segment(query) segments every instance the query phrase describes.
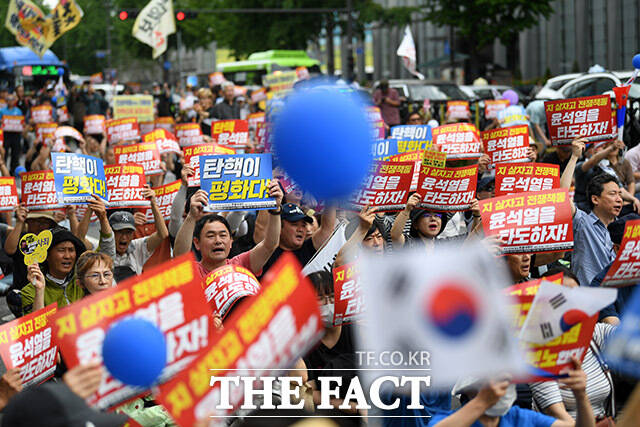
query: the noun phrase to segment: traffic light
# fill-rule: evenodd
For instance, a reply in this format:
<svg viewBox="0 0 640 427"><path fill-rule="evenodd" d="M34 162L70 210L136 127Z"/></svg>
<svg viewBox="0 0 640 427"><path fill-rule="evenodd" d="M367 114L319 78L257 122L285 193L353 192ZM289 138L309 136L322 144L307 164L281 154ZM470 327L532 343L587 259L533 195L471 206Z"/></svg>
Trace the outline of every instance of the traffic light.
<svg viewBox="0 0 640 427"><path fill-rule="evenodd" d="M124 21L125 20L128 18L128 12L123 10L124 11L120 11L118 15L120 20Z"/></svg>
<svg viewBox="0 0 640 427"><path fill-rule="evenodd" d="M176 14L176 19L179 21L183 21L185 18L185 13L182 11L178 11Z"/></svg>
<svg viewBox="0 0 640 427"><path fill-rule="evenodd" d="M118 17L121 21L125 21L130 18L136 18L140 10L136 9L121 9L118 13Z"/></svg>
<svg viewBox="0 0 640 427"><path fill-rule="evenodd" d="M193 11L185 10L181 10L177 12L176 13L175 17L177 21L183 21L186 19L192 19L197 17L198 13Z"/></svg>

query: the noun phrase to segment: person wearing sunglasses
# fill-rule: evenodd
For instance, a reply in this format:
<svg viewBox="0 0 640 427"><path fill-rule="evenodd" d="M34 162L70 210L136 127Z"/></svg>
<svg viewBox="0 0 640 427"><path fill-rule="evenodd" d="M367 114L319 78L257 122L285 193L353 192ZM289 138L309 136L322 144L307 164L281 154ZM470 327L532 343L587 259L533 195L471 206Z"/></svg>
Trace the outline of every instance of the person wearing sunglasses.
<svg viewBox="0 0 640 427"><path fill-rule="evenodd" d="M421 200L420 194L414 192L409 198L404 210L398 213L391 229L391 237L394 247L402 247L406 245L411 247L424 246L428 248L432 248L435 242L436 237L445 229L448 219L446 214L425 209L418 209L417 207ZM406 222L410 217L411 223L408 233L404 233Z"/></svg>

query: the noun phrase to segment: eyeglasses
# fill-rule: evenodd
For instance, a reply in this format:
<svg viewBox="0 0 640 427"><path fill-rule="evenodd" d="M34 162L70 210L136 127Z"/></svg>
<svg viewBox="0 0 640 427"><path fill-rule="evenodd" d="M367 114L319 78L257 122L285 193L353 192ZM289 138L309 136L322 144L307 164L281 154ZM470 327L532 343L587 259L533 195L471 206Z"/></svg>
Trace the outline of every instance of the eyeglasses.
<svg viewBox="0 0 640 427"><path fill-rule="evenodd" d="M427 212L423 214L423 217L429 218L432 217L436 217L442 219L443 215L442 213L432 212Z"/></svg>
<svg viewBox="0 0 640 427"><path fill-rule="evenodd" d="M112 280L113 278L113 274L111 271L107 271L103 273L94 273L86 275L85 278L88 278L94 281L95 281L99 280L102 276L106 281Z"/></svg>
<svg viewBox="0 0 640 427"><path fill-rule="evenodd" d="M318 296L317 299L319 304L322 305L329 303L334 303L334 295L326 295L322 296Z"/></svg>

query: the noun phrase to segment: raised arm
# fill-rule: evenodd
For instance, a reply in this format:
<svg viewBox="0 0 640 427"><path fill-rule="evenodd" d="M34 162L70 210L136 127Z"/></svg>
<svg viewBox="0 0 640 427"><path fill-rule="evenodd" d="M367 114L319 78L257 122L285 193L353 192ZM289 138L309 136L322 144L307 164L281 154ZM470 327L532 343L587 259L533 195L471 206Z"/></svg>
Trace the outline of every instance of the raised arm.
<svg viewBox="0 0 640 427"><path fill-rule="evenodd" d="M600 161L607 157L614 149L624 149L625 145L622 141L617 140L610 144L604 149L593 155L587 160L582 164L582 171L586 172L597 165Z"/></svg>
<svg viewBox="0 0 640 427"><path fill-rule="evenodd" d="M146 185L142 192L143 197L149 200L150 202L156 228L156 231L147 238L146 242L148 253L153 253L157 247L161 244L163 240L169 236L168 230L162 214L157 204L156 200L155 191L148 185Z"/></svg>
<svg viewBox="0 0 640 427"><path fill-rule="evenodd" d="M422 199L421 195L417 193L413 193L409 198L405 207L405 209L398 213L391 228L390 234L394 247L400 247L404 246L405 240L403 232L407 221L409 219L411 212L415 209Z"/></svg>
<svg viewBox="0 0 640 427"><path fill-rule="evenodd" d="M86 212L85 217L91 217L93 213L95 213L100 223L100 236L98 250L102 253L104 253L112 257L112 258L116 256L115 241L115 237L109 222L105 202L97 196L93 195L91 200L89 200L89 208Z"/></svg>
<svg viewBox="0 0 640 427"><path fill-rule="evenodd" d="M561 177L560 182L560 188L570 189L577 161L581 156L585 148L585 144L586 140L581 138L572 141L572 153L570 158ZM571 212L574 216L576 208L572 200L570 200L571 208Z"/></svg>
<svg viewBox="0 0 640 427"><path fill-rule="evenodd" d="M21 235L25 227L25 223L28 212L27 208L23 204L19 204L16 208L16 219L15 226L9 233L5 241L4 248L5 252L10 256L14 255L16 253Z"/></svg>
<svg viewBox="0 0 640 427"><path fill-rule="evenodd" d="M176 195L172 203L169 223L168 228L170 235L175 237L182 223L186 200L188 185L188 177L194 174L194 172L192 167L188 165L183 165L181 173L181 186Z"/></svg>
<svg viewBox="0 0 640 427"><path fill-rule="evenodd" d="M280 214L282 211L281 203L282 205L283 194L277 180L273 179L270 184L269 197L275 198L277 206L274 211L268 211L268 224L266 230L264 239L250 250L250 259L251 269L254 274L259 274L265 264L269 259L279 244L281 225L281 221Z"/></svg>
<svg viewBox="0 0 640 427"><path fill-rule="evenodd" d="M336 256L334 263L334 269L347 263L352 261L355 257L358 248L364 239L368 231L372 225L376 215L374 209L368 206L363 207L358 216L359 220L359 225L346 243L342 247Z"/></svg>
<svg viewBox="0 0 640 427"><path fill-rule="evenodd" d="M203 209L208 203L207 193L203 190L199 190L191 197L190 204L190 209L175 238L175 243L173 251L174 257L190 252L193 240L193 234L196 222L204 215Z"/></svg>
<svg viewBox="0 0 640 427"><path fill-rule="evenodd" d="M337 223L337 213L335 207L326 207L322 214L321 221L321 225L317 231L311 236L314 248L319 249L330 237L334 231Z"/></svg>

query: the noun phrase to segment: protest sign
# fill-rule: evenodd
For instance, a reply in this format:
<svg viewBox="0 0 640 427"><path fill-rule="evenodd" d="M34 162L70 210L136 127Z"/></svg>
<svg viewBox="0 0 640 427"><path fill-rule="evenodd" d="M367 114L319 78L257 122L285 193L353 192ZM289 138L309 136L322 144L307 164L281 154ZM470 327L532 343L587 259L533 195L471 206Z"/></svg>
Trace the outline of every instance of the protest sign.
<svg viewBox="0 0 640 427"><path fill-rule="evenodd" d="M266 148L266 144L268 133L269 124L265 122L259 122L256 124L255 135L256 150L259 150L267 152Z"/></svg>
<svg viewBox="0 0 640 427"><path fill-rule="evenodd" d="M200 125L196 123L180 123L175 126L176 132L176 136L178 140L181 147L185 147L193 145L198 145L203 143L203 138L201 130Z"/></svg>
<svg viewBox="0 0 640 427"><path fill-rule="evenodd" d="M306 277L301 274L299 264L292 254L284 254L269 271L263 280L261 292L232 313L225 322L224 329L206 351L200 353L196 359L172 380L161 385L157 399L168 411L179 426L192 426L197 419L206 419L210 416L223 416L229 413L220 407L220 382L210 386L212 376L220 378L227 376L248 375L258 377L272 375L289 368L317 342L324 332L314 290ZM235 409L245 393L243 387L232 387L229 394L229 402Z"/></svg>
<svg viewBox="0 0 640 427"><path fill-rule="evenodd" d="M525 110L523 106L517 105L511 105L503 109L498 112L497 117L501 127L507 127L521 125L529 125L528 117Z"/></svg>
<svg viewBox="0 0 640 427"><path fill-rule="evenodd" d="M156 143L158 148L159 154L170 153L174 153L178 154L182 152L175 136L170 132L163 128L158 128L142 136L142 141L145 142Z"/></svg>
<svg viewBox="0 0 640 427"><path fill-rule="evenodd" d="M203 283L203 287L206 299L210 304L214 313L219 314L223 319L232 307L240 298L258 294L260 290L260 284L252 272L247 269L237 265L226 265L209 273L205 278Z"/></svg>
<svg viewBox="0 0 640 427"><path fill-rule="evenodd" d="M194 175L188 177L188 183L189 187L200 186L200 162L199 160L201 156L220 154L234 154L236 150L229 148L223 147L216 144L201 144L199 145L184 147L184 164L191 166L194 170Z"/></svg>
<svg viewBox="0 0 640 427"><path fill-rule="evenodd" d="M558 273L556 274L537 279L534 279L526 282L520 283L513 285L508 288L504 289L504 293L511 295L535 295L542 281L544 280L548 282L557 284L561 285L563 278L563 273Z"/></svg>
<svg viewBox="0 0 640 427"><path fill-rule="evenodd" d="M52 160L56 193L59 202L63 204L83 204L90 200L93 194L108 202L108 192L106 186L105 172L102 159L86 155L71 153L51 153Z"/></svg>
<svg viewBox="0 0 640 427"><path fill-rule="evenodd" d="M470 116L469 101L447 101L446 108L446 114L449 119L468 119Z"/></svg>
<svg viewBox="0 0 640 427"><path fill-rule="evenodd" d="M54 135L55 139L62 139L66 137L72 138L78 141L84 141L84 138L81 133L74 128L70 126L61 126L56 128Z"/></svg>
<svg viewBox="0 0 640 427"><path fill-rule="evenodd" d="M251 97L251 101L254 103L258 103L267 99L267 93L265 88L260 88L253 91L252 90Z"/></svg>
<svg viewBox="0 0 640 427"><path fill-rule="evenodd" d="M391 128L391 138L389 141L397 147L394 153L390 152L387 155L399 154L412 151L420 151L431 148L432 144L432 131L431 126L425 125L402 125L400 126L395 126Z"/></svg>
<svg viewBox="0 0 640 427"><path fill-rule="evenodd" d="M21 381L24 387L41 383L52 377L56 368L57 356L57 347L55 338L52 339L52 325L50 319L57 311L57 302L0 326L0 355L7 369L20 368Z"/></svg>
<svg viewBox="0 0 640 427"><path fill-rule="evenodd" d="M575 138L582 137L592 142L616 138L617 131L612 128L611 117L611 100L608 94L588 97L544 102L547 122L551 143L555 145L570 145Z"/></svg>
<svg viewBox="0 0 640 427"><path fill-rule="evenodd" d="M248 124L247 120L223 120L212 123L211 128L211 136L214 142L221 145L231 147L244 148L248 141Z"/></svg>
<svg viewBox="0 0 640 427"><path fill-rule="evenodd" d="M295 71L278 71L271 74L264 75L262 79L263 85L268 88L271 93L275 96L280 96L285 94L290 91L294 84L298 79L297 75Z"/></svg>
<svg viewBox="0 0 640 427"><path fill-rule="evenodd" d="M114 147L114 152L117 164L135 163L140 164L144 169L145 175L150 175L161 174L163 171L160 162L160 155L156 141L152 142L143 142L135 144L123 146L118 146Z"/></svg>
<svg viewBox="0 0 640 427"><path fill-rule="evenodd" d="M57 119L59 123L69 122L70 120L68 108L65 104L64 106L61 107L56 109Z"/></svg>
<svg viewBox="0 0 640 427"><path fill-rule="evenodd" d="M345 222L341 222L336 228L328 239L304 267L302 273L307 275L313 272L322 270L331 273L334 262L338 252L347 241L345 236L346 224Z"/></svg>
<svg viewBox="0 0 640 427"><path fill-rule="evenodd" d="M15 177L0 177L0 211L12 211L19 204L17 191Z"/></svg>
<svg viewBox="0 0 640 427"><path fill-rule="evenodd" d="M142 191L146 183L143 165L135 164L124 164L122 165L109 165L104 168L109 197L107 204L109 208L133 208L137 207L150 206L150 202L142 196Z"/></svg>
<svg viewBox="0 0 640 427"><path fill-rule="evenodd" d="M48 254L48 250L52 243L52 234L51 230L45 229L36 236L34 233L25 233L20 239L18 247L20 251L24 256L24 264L28 266L34 263L44 263Z"/></svg>
<svg viewBox="0 0 640 427"><path fill-rule="evenodd" d="M156 203L160 212L161 212L163 218L166 222L170 220L171 208L173 202L182 184L181 180L175 180L177 181L154 188L156 196ZM151 207L147 207L144 211L146 222L150 224L155 222Z"/></svg>
<svg viewBox="0 0 640 427"><path fill-rule="evenodd" d="M560 174L559 165L539 163L528 163L526 164L497 164L495 175L495 196L497 197L509 194L528 192L537 192L560 187Z"/></svg>
<svg viewBox="0 0 640 427"><path fill-rule="evenodd" d="M112 100L113 116L114 119L130 118L136 118L138 122L154 122L154 104L152 95L115 95Z"/></svg>
<svg viewBox="0 0 640 427"><path fill-rule="evenodd" d="M256 129L258 123L264 123L265 121L265 113L263 112L259 112L257 113L253 113L248 115L247 118L248 125L250 129Z"/></svg>
<svg viewBox="0 0 640 427"><path fill-rule="evenodd" d="M469 209L474 198L475 198L477 179L478 165L456 168L440 168L424 166L420 167L420 174L418 183L417 192L423 197L418 207L441 211L461 211Z"/></svg>
<svg viewBox="0 0 640 427"><path fill-rule="evenodd" d="M272 209L276 207L276 201L269 196L269 187L272 176L272 169L271 154L234 154L225 155L201 156L199 161L200 175L200 186L208 195L209 204L205 207L205 211L236 210L263 209Z"/></svg>
<svg viewBox="0 0 640 427"><path fill-rule="evenodd" d="M630 220L625 223L625 227L622 241L617 255L613 263L607 272L602 282L601 286L629 286L637 284L640 280L640 220Z"/></svg>
<svg viewBox="0 0 640 427"><path fill-rule="evenodd" d="M170 117L159 117L155 119L154 124L155 129L163 129L172 134L176 133L175 132L175 122L174 118L169 116Z"/></svg>
<svg viewBox="0 0 640 427"><path fill-rule="evenodd" d="M350 208L358 211L365 206L369 206L378 212L400 210L404 208L408 198L409 189L413 175L414 166L414 162L376 162L372 164L370 172L367 176L357 192L353 194L349 201Z"/></svg>
<svg viewBox="0 0 640 427"><path fill-rule="evenodd" d="M372 107L367 107L367 116L369 121L373 127L372 134L375 139L385 139L385 131L384 122L382 118L381 112L379 108L374 106L370 106Z"/></svg>
<svg viewBox="0 0 640 427"><path fill-rule="evenodd" d="M448 160L475 158L481 157L481 143L478 132L475 126L467 123L456 123L454 124L449 124L437 127L433 131L433 144L439 147L439 151L446 152Z"/></svg>
<svg viewBox="0 0 640 427"><path fill-rule="evenodd" d="M140 139L140 130L138 124L138 120L134 117L127 117L129 118L107 120L105 124L108 143L113 144L130 141L135 141Z"/></svg>
<svg viewBox="0 0 640 427"><path fill-rule="evenodd" d="M0 146L4 146L4 132L0 127Z"/></svg>
<svg viewBox="0 0 640 427"><path fill-rule="evenodd" d="M485 100L485 118L489 119L498 117L498 113L509 106L509 100Z"/></svg>
<svg viewBox="0 0 640 427"><path fill-rule="evenodd" d="M334 269L333 273L334 283L334 314L333 323L335 327L344 324L352 323L358 320L364 312L365 308L364 298L361 293L360 282L360 277L357 264L353 263L343 265Z"/></svg>
<svg viewBox="0 0 640 427"><path fill-rule="evenodd" d="M155 127L155 123L153 122L139 122L139 131L141 135L143 135L149 133L153 131Z"/></svg>
<svg viewBox="0 0 640 427"><path fill-rule="evenodd" d="M58 127L58 123L52 122L50 123L42 123L36 124L36 140L47 145L52 145L55 139L55 132Z"/></svg>
<svg viewBox="0 0 640 427"><path fill-rule="evenodd" d="M51 105L38 105L40 106L35 106L31 108L31 117L36 124L40 124L53 122L53 110Z"/></svg>
<svg viewBox="0 0 640 427"><path fill-rule="evenodd" d="M502 246L503 253L509 254L516 253L553 252L573 249L573 236L571 207L567 189L553 189L532 193L522 193L493 198L479 201L484 232L486 236L498 235L505 240Z"/></svg>
<svg viewBox="0 0 640 427"><path fill-rule="evenodd" d="M446 153L432 150L425 150L422 154L422 158L421 165L427 167L445 168L446 164L447 157Z"/></svg>
<svg viewBox="0 0 640 427"><path fill-rule="evenodd" d="M52 31L51 25L52 21L46 17L37 5L28 0L11 0L4 4L8 4L7 13L5 20L5 26L9 31L15 35L17 42L21 45L29 48L41 58L51 45L47 39L46 34Z"/></svg>
<svg viewBox="0 0 640 427"><path fill-rule="evenodd" d="M84 130L85 134L92 134L94 135L99 134L103 134L105 131L105 117L102 115L89 115L84 117Z"/></svg>
<svg viewBox="0 0 640 427"><path fill-rule="evenodd" d="M45 171L33 171L21 173L21 202L30 210L43 210L56 209L64 206L58 200L56 192L53 170L47 170Z"/></svg>
<svg viewBox="0 0 640 427"><path fill-rule="evenodd" d="M164 382L180 371L203 349L211 347L213 332L210 309L203 295L200 276L191 253L170 260L140 275L126 280L111 288L84 298L58 312L52 320L54 327L53 334L68 368L95 362L102 362L102 344L109 327L124 318L132 316L142 318L155 324L164 333L167 344L167 363L159 378L158 383ZM144 389L126 385L113 378L104 366L102 380L97 392L87 399L88 404L98 409L110 408L144 393Z"/></svg>
<svg viewBox="0 0 640 427"><path fill-rule="evenodd" d="M220 85L226 80L222 72L214 72L209 74L209 82L210 86L213 86Z"/></svg>
<svg viewBox="0 0 640 427"><path fill-rule="evenodd" d="M492 129L481 133L484 149L484 153L490 157L490 164L494 165L501 162L524 162L528 161L529 135L528 126L512 126L512 127Z"/></svg>
<svg viewBox="0 0 640 427"><path fill-rule="evenodd" d="M24 130L25 120L24 115L2 115L2 128L4 132L21 132Z"/></svg>

